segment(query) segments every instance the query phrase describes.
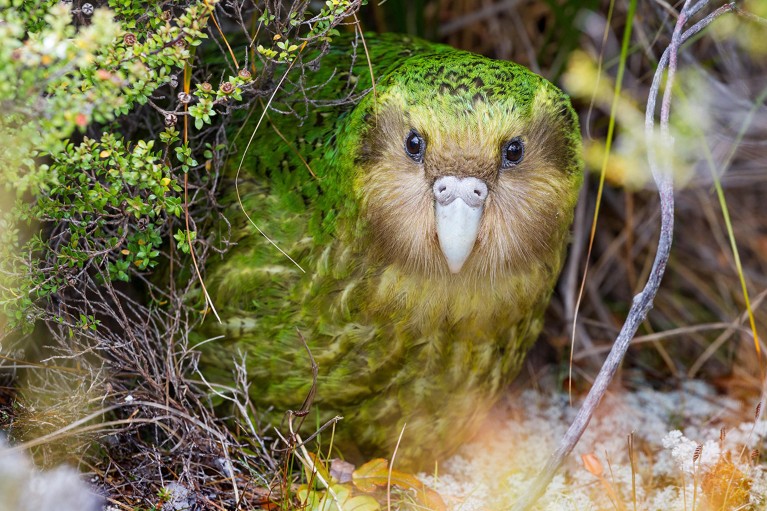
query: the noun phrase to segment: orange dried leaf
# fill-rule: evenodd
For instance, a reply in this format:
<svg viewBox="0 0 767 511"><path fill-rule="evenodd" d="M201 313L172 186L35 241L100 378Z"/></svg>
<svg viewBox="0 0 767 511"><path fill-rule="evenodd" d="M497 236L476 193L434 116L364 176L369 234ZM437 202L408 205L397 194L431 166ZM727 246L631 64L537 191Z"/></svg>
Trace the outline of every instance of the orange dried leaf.
<svg viewBox="0 0 767 511"><path fill-rule="evenodd" d="M356 487L362 491L369 492L373 491L378 487L385 487L389 481L389 471L387 459L374 459L357 469L351 476ZM404 489L411 489L422 490L424 487L423 483L414 476L410 474L396 470L391 470L391 484L398 486Z"/></svg>
<svg viewBox="0 0 767 511"><path fill-rule="evenodd" d="M596 476L600 478L603 473L603 467L597 457L592 453L582 455L582 460L587 471Z"/></svg>
<svg viewBox="0 0 767 511"><path fill-rule="evenodd" d="M423 507L432 511L446 511L447 507L444 501L437 492L429 488L424 487L423 491L419 493L418 498Z"/></svg>
<svg viewBox="0 0 767 511"><path fill-rule="evenodd" d="M352 477L353 483L358 490L369 493L381 488L386 488L389 482L389 469L387 460L378 458L366 463L353 472ZM391 485L399 487L406 490L411 489L416 491L416 499L424 508L436 511L446 511L446 505L438 493L428 488L417 478L411 474L396 470L391 470Z"/></svg>
<svg viewBox="0 0 767 511"><path fill-rule="evenodd" d="M406 473L396 470L392 470L391 475L391 484L406 489L410 488L418 490L422 490L424 488L424 484L418 479L414 475Z"/></svg>
<svg viewBox="0 0 767 511"><path fill-rule="evenodd" d="M352 480L355 486L360 490L364 492L373 492L377 487L386 485L388 480L388 462L384 459L379 458L368 461L352 473Z"/></svg>

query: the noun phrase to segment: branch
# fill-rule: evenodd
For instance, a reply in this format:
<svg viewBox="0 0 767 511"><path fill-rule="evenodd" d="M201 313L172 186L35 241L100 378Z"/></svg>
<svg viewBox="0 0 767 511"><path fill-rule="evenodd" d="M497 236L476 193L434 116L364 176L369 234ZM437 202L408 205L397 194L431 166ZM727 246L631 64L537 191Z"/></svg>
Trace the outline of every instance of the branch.
<svg viewBox="0 0 767 511"><path fill-rule="evenodd" d="M677 56L680 46L691 37L699 32L719 16L736 8L734 2L723 5L687 30L683 31L684 26L690 17L706 5L709 0L701 0L690 7L690 0L686 0L675 27L670 45L663 54L656 70L648 98L646 110L645 129L649 164L660 195L661 225L658 248L648 281L643 290L635 296L627 318L589 393L561 442L527 492L513 507L513 511L528 511L544 493L550 482L567 457L572 451L582 435L619 367L639 326L645 319L652 306L667 264L672 243L674 215L673 181L668 158L674 143L668 131L672 85L677 63ZM664 144L664 162L659 163L654 150L655 130L654 115L661 79L667 65L668 73L661 111L661 133Z"/></svg>

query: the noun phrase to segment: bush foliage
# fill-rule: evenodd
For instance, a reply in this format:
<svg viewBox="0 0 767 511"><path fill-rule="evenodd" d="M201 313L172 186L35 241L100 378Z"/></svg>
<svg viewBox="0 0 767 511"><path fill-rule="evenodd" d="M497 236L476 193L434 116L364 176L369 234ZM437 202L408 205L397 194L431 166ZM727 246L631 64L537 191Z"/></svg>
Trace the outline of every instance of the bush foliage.
<svg viewBox="0 0 767 511"><path fill-rule="evenodd" d="M182 210L175 167L193 162L188 150L174 151L176 162L165 157L178 140L178 132L170 125L160 137L125 141L117 120L150 101L151 95L189 64L193 48L202 43L209 10L203 5L192 5L177 17L158 15L143 34L129 32L133 23L120 24L114 14L130 14L128 2L116 2L117 11L81 7L79 12L89 20L78 27L71 5L55 2L46 10L18 9L29 2L5 2L0 34L0 96L5 110L0 126L0 135L8 142L0 153L0 174L7 196L17 201L3 216L2 249L3 280L0 289L0 302L11 327L29 326L46 311L47 303L81 274L91 272L103 280L128 280L130 273L156 266L160 247L167 232L168 216L180 217Z"/></svg>
<svg viewBox="0 0 767 511"><path fill-rule="evenodd" d="M36 452L45 462L91 459L100 464L107 457L134 474L154 465L156 449L182 429L183 459L169 459L167 472L195 473L201 478L226 475L228 465L221 465L237 442L210 412L211 407L194 379L197 355L188 345L187 334L202 317L198 304L187 297L199 293L206 257L226 249L226 235L205 229L221 216L216 197L227 155L236 149L227 137L233 113L261 106L277 87L277 73L301 71L303 55L321 56L343 20L357 11L363 0L329 0L311 8L310 3L192 0L161 2L129 0L27 2L22 0L0 0L0 182L0 370L12 379L15 396L13 413L0 412L0 426L17 442L55 434L83 417L116 420L110 438L99 440L77 428L63 435L69 439L64 450L45 445ZM245 453L236 450L238 461L249 472L258 464L270 464L256 425L247 424L253 446ZM152 499L157 491L153 480L139 481L130 492ZM282 87L285 95L304 93L298 88ZM16 369L29 363L22 377Z"/></svg>

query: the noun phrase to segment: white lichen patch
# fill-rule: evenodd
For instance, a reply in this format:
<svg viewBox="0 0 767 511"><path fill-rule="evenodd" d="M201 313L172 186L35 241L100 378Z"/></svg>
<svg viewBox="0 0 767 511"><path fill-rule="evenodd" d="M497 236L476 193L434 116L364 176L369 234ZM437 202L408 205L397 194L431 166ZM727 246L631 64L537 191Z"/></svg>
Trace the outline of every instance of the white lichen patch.
<svg viewBox="0 0 767 511"><path fill-rule="evenodd" d="M765 502L767 479L758 455L751 454L767 433L767 421L760 420L755 425L746 407L731 399L717 395L711 387L701 382L688 382L675 391L661 392L649 388L607 395L580 442L535 509L557 511L635 509L651 511L686 511L716 505L718 509L742 509L744 505ZM570 408L566 394L544 394L527 390L499 405L476 438L453 457L440 466L436 474L420 474L422 480L441 494L451 511L478 511L508 509L517 497L527 491L531 481L553 451L572 420L577 408ZM722 433L724 424L733 424L734 418L746 416L752 421L736 424ZM633 442L633 470L629 457L629 435Z"/></svg>

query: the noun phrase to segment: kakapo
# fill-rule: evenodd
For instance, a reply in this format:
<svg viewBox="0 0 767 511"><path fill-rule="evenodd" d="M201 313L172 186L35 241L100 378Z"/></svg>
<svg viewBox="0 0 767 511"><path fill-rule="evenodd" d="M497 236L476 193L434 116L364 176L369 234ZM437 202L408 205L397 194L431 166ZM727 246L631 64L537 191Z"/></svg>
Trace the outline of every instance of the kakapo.
<svg viewBox="0 0 767 511"><path fill-rule="evenodd" d="M243 159L245 143L231 160L228 218L236 245L221 259L208 263L205 284L223 322L209 316L199 332L213 340L203 345L202 369L212 380L232 380L233 359L244 353L250 384L250 397L267 419L279 423L285 411L299 409L313 382L305 341L319 368L311 418L304 423L304 433L311 433L323 421L339 414L345 418L336 426L336 445L369 456L391 454L403 426L407 423L396 459L424 467L449 454L467 439L519 369L525 355L541 330L543 315L560 271L582 177L581 141L578 120L567 96L551 83L522 66L407 37L386 34L367 38L375 88L364 52L352 57L348 40L322 58L317 69L304 69L301 77L307 97L277 107L300 115L270 115L277 129L262 124ZM270 245L253 224L269 235L297 264ZM356 95L359 100L339 105L337 99ZM233 192L236 173L241 207Z"/></svg>

